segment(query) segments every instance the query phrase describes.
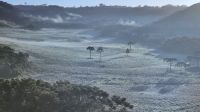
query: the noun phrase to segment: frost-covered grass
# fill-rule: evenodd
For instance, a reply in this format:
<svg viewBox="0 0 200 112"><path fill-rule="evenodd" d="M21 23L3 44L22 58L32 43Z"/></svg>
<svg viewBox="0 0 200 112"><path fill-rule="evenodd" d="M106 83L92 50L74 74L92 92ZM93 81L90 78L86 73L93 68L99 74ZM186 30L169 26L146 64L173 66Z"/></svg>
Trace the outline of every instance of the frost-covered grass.
<svg viewBox="0 0 200 112"><path fill-rule="evenodd" d="M40 31L30 31L14 29L11 31L7 29L0 29L1 34L0 41L15 46L19 49L29 53L31 57L34 67L31 76L36 79L40 79L51 82L54 82L58 80L68 80L73 83L94 86L96 86L107 91L111 94L122 95L135 105L134 110L139 112L144 111L183 111L187 110L192 112L198 109L200 98L198 94L200 93L200 76L197 74L185 72L181 73L180 69L174 68L172 73L166 73L168 65L162 61L162 59L154 57L159 54L152 54L152 49L148 49L138 45L133 46L133 51L126 57L125 51L128 46L124 44L109 43L104 40L97 40L93 37L84 33L85 30L66 30L44 29ZM90 53L85 48L89 46L93 46L96 48L100 46L104 47L104 51L102 54L102 62L99 62L99 54L95 52L92 52L92 59L88 59Z"/></svg>

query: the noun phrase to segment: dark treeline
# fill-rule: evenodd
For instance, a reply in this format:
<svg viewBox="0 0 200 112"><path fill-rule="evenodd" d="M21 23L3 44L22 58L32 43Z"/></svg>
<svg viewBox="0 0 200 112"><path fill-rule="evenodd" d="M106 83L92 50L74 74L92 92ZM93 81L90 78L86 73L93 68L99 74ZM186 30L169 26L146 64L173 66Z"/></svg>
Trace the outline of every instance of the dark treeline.
<svg viewBox="0 0 200 112"><path fill-rule="evenodd" d="M74 26L79 28L80 27L85 27L85 26L81 24L86 24L88 25L86 20L91 19L98 19L96 18L91 18L94 17L101 17L102 23L104 20L101 16L114 20L116 19L123 18L136 19L133 17L144 16L166 16L178 11L187 8L184 6L173 6L169 5L161 7L152 7L148 6L140 7L142 6L136 7L115 6L107 6L103 5L92 7L64 7L53 5L36 5L38 6L30 5L12 5L1 1L0 4L0 15L1 13L0 19L16 23L16 24L28 27L30 26L30 23L32 23L32 27L34 25L38 27L47 27L66 28L70 26L70 28ZM73 22L68 25L69 24L64 23L60 24L60 23L55 24L50 21L41 21L36 21L29 15L34 16L40 16L44 17L55 18L58 16L62 18L64 20L72 16L77 16L75 15L70 15L72 14L77 14L83 18L79 20L79 22L75 21L70 21ZM81 20L83 23L80 22ZM120 18L115 18L118 17Z"/></svg>
<svg viewBox="0 0 200 112"><path fill-rule="evenodd" d="M25 70L26 71L30 64L30 62L28 60L29 55L27 53L17 52L15 50L10 47L6 45L0 45L0 78L12 78L22 74Z"/></svg>
<svg viewBox="0 0 200 112"><path fill-rule="evenodd" d="M16 24L25 25L29 23L27 22L31 22L28 20L30 19L22 16L20 10L14 6L5 2L1 1L0 2L0 20L3 20L15 23Z"/></svg>
<svg viewBox="0 0 200 112"><path fill-rule="evenodd" d="M117 96L109 96L109 94L95 87L84 86L78 85L73 85L66 81L62 82L57 82L53 84L53 85L46 82L39 80L27 79L17 80L19 79L5 80L1 79L0 82L0 111L3 112L127 112L127 109L131 108L132 110L133 106L127 102L125 98L121 98Z"/></svg>
<svg viewBox="0 0 200 112"><path fill-rule="evenodd" d="M103 15L112 14L110 15L121 16L127 16L152 15L168 15L174 12L185 9L187 7L185 6L178 6L168 5L161 7L146 6L140 7L142 6L135 7L117 6L95 6L91 7L87 6L83 7L65 7L53 5L41 5L37 6L31 5L17 5L16 7L22 11L30 13L37 15L50 16L51 14L49 13L53 13L55 12L58 14L65 14L62 12L67 11L73 13L80 14L84 16ZM43 12L48 12L46 13Z"/></svg>

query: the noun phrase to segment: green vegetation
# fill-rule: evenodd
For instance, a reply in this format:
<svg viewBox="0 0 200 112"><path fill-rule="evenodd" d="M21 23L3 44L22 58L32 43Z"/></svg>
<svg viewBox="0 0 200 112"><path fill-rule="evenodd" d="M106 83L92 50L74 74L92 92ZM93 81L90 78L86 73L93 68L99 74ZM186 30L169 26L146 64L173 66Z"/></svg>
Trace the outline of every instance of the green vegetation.
<svg viewBox="0 0 200 112"><path fill-rule="evenodd" d="M76 85L70 84L71 83L65 81L63 82L57 82L53 84L50 84L46 82L40 80L26 79L20 79L22 80L17 79L5 80L1 79L0 82L0 112L127 112L127 108L131 109L134 107L128 103L125 98L121 98L117 96L109 97L109 94L95 87L92 87Z"/></svg>
<svg viewBox="0 0 200 112"><path fill-rule="evenodd" d="M0 78L7 78L16 77L16 76L21 74L27 67L29 64L28 59L29 55L26 53L18 52L14 52L16 51L8 46L4 45L0 45Z"/></svg>

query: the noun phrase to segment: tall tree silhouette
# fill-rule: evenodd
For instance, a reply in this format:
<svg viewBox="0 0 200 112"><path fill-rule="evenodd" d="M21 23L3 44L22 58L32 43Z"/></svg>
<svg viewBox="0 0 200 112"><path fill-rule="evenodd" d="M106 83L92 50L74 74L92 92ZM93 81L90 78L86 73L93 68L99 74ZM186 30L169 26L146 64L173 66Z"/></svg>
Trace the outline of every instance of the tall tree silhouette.
<svg viewBox="0 0 200 112"><path fill-rule="evenodd" d="M168 63L169 65L169 69L170 73L172 70L172 66L174 63L175 62L178 60L175 58L164 58L164 61Z"/></svg>
<svg viewBox="0 0 200 112"><path fill-rule="evenodd" d="M129 48L130 52L132 49L132 45L135 44L131 41L128 42Z"/></svg>
<svg viewBox="0 0 200 112"><path fill-rule="evenodd" d="M97 51L99 54L99 61L103 60L102 59L102 52L104 52L104 51L103 47L99 47L98 46Z"/></svg>
<svg viewBox="0 0 200 112"><path fill-rule="evenodd" d="M95 49L94 47L90 46L88 46L87 49L88 51L89 49L90 57L89 59L92 59L92 51L96 50Z"/></svg>
<svg viewBox="0 0 200 112"><path fill-rule="evenodd" d="M126 51L127 57L128 55L130 52L130 51L127 47Z"/></svg>

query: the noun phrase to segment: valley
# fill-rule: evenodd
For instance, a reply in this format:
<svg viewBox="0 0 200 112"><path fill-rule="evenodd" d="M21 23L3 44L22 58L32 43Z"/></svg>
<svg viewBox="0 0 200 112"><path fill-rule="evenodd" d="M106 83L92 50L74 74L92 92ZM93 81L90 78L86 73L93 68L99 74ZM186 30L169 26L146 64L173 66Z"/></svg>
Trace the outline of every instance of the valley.
<svg viewBox="0 0 200 112"><path fill-rule="evenodd" d="M28 53L33 66L32 71L28 76L35 79L39 79L53 83L53 82L61 80L68 80L72 83L99 87L112 95L119 95L127 98L129 102L133 103L134 107L133 111L167 111L165 112L174 111L186 111L197 110L199 109L197 101L200 101L199 97L197 93L200 92L199 80L200 76L196 73L192 73L186 72L182 69L178 68L173 68L173 72L171 73L166 72L168 66L161 58L156 58L159 54L153 53L154 49L149 49L137 44L133 46L133 51L126 57L125 50L129 45L116 43L110 43L105 40L97 40L93 37L84 33L88 30L68 30L44 29L40 31L32 31L16 29L1 29L0 31L6 34L0 38L0 41L9 45L13 46L17 49ZM92 59L88 59L90 53L85 49L89 46L93 46L96 48L100 46L104 47L104 52L102 54L102 62L99 62L99 55L96 51L92 52Z"/></svg>

